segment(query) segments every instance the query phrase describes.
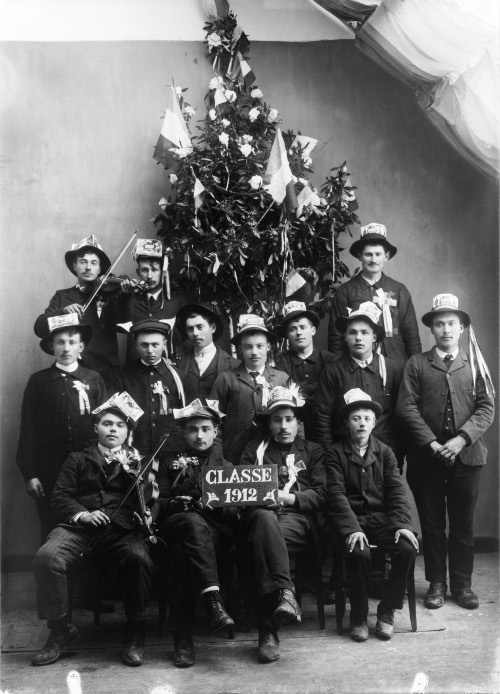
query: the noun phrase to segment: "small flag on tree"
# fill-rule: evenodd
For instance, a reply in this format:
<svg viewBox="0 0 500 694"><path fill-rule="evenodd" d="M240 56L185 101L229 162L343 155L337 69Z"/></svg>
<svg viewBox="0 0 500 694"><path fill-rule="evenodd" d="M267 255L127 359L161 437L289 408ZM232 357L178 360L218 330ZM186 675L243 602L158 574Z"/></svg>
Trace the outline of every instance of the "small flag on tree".
<svg viewBox="0 0 500 694"><path fill-rule="evenodd" d="M285 200L285 208L288 213L294 212L298 205L291 171L288 160L285 146L281 132L277 127L276 135L271 149L264 180L263 186L271 195L276 203L280 204Z"/></svg>
<svg viewBox="0 0 500 694"><path fill-rule="evenodd" d="M310 159L313 151L317 144L318 140L314 138L306 136L301 135L297 135L294 140L291 147L297 149L297 145L299 145L301 149L301 155L304 160Z"/></svg>
<svg viewBox="0 0 500 694"><path fill-rule="evenodd" d="M243 59L241 52L237 50L235 58L232 64L232 68L230 76L230 79L239 83L244 82L245 86L247 89L255 82L256 78L249 63Z"/></svg>
<svg viewBox="0 0 500 694"><path fill-rule="evenodd" d="M162 127L160 135L154 151L153 158L160 163L162 163L166 169L172 169L176 168L177 162L175 155L175 150L180 149L191 148L192 144L184 119L181 112L174 87L170 87L168 93L169 97Z"/></svg>
<svg viewBox="0 0 500 694"><path fill-rule="evenodd" d="M298 219L302 214L304 206L312 205L315 207L321 206L321 200L316 192L308 185L306 185L299 194L297 198L297 202L298 206L296 211L296 215ZM324 214L320 213L318 210L318 214Z"/></svg>
<svg viewBox="0 0 500 694"><path fill-rule="evenodd" d="M345 183L345 187L342 192L342 201L346 204L349 211L353 212L359 208L359 205L356 198L354 191L352 187L350 176L348 176ZM348 188L349 190L345 189Z"/></svg>
<svg viewBox="0 0 500 694"><path fill-rule="evenodd" d="M193 193L195 210L198 210L202 205L204 201L205 195L205 188L198 178L195 175L195 180Z"/></svg>

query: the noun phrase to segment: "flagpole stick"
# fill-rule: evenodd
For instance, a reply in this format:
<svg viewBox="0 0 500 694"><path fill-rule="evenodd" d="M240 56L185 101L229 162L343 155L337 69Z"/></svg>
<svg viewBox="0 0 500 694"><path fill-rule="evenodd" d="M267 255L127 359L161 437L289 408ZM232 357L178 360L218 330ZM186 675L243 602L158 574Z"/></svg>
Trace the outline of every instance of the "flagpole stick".
<svg viewBox="0 0 500 694"><path fill-rule="evenodd" d="M257 225L258 225L270 210L274 203L274 200L272 200L269 206L265 211L261 218L258 220Z"/></svg>
<svg viewBox="0 0 500 694"><path fill-rule="evenodd" d="M228 310L227 312L228 316L229 332L230 336L231 354L235 359L236 357L236 349L235 345L231 341L234 337L234 329L232 317L230 311Z"/></svg>

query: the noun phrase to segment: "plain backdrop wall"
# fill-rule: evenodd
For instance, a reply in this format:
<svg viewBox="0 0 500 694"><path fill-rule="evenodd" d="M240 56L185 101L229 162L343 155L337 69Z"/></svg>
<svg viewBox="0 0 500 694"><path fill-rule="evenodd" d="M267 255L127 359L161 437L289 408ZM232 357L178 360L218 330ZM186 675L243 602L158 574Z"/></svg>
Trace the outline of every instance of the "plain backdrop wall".
<svg viewBox="0 0 500 694"><path fill-rule="evenodd" d="M1 217L3 258L1 346L2 384L1 455L3 553L9 565L37 549L38 529L34 505L25 493L15 460L22 392L30 372L50 365L50 358L43 354L31 329L36 316L45 308L55 289L70 286L73 279L64 266L63 255L72 243L93 232L112 257L136 227L145 238L155 232L150 222L166 189L166 173L151 158L161 125L167 87L173 75L177 84L188 87L187 100L204 115L203 99L212 71L201 42L152 41L104 42L10 42L2 45L2 71L7 80L8 107L3 112L0 127L2 140ZM390 238L400 249L387 272L410 287L418 316L429 310L433 294L446 291L458 294L461 307L470 312L478 339L496 380L498 375L498 185L460 158L418 108L410 91L358 52L351 41L326 41L310 43L254 42L250 60L266 101L279 110L283 126L331 142L314 160L314 184L320 185L331 166L347 161L360 206L358 213L363 224L375 220L386 224ZM498 537L498 424L485 436L491 453L483 477L476 523L477 536ZM430 333L422 326L424 348L431 347ZM119 271L133 271L130 256ZM357 264L346 251L343 255L353 269Z"/></svg>

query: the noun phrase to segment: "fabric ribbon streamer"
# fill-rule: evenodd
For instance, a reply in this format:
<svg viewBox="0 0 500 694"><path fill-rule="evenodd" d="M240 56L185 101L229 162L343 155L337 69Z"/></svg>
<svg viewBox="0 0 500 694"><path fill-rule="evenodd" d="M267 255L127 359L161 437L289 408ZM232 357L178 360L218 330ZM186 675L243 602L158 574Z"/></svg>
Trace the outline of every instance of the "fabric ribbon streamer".
<svg viewBox="0 0 500 694"><path fill-rule="evenodd" d="M265 451L269 445L271 439L270 435L264 439L263 440L258 447L256 452L257 464L259 465L263 465L263 459Z"/></svg>
<svg viewBox="0 0 500 694"><path fill-rule="evenodd" d="M167 397L164 386L160 380L159 380L153 384L153 393L159 395L161 404L160 409L160 414L167 414L168 410L167 405Z"/></svg>
<svg viewBox="0 0 500 694"><path fill-rule="evenodd" d="M393 337L393 329L392 318L390 310L390 306L396 306L397 302L391 298L390 293L385 293L381 287L375 293L373 301L381 308L383 316L384 328L386 333L386 337Z"/></svg>
<svg viewBox="0 0 500 694"><path fill-rule="evenodd" d="M379 373L382 379L384 389L386 384L387 378L387 371L385 357L379 351Z"/></svg>
<svg viewBox="0 0 500 694"><path fill-rule="evenodd" d="M83 415L86 413L90 413L90 404L88 396L86 392L90 386L80 381L74 381L73 386L78 392L80 414Z"/></svg>
<svg viewBox="0 0 500 694"><path fill-rule="evenodd" d="M164 363L174 379L178 392L181 398L182 403L182 407L186 407L185 395L183 385L181 380L175 369L173 369L169 363L164 359Z"/></svg>
<svg viewBox="0 0 500 694"><path fill-rule="evenodd" d="M284 485L283 492L288 494L295 483L297 479L297 474L295 466L295 454L290 454L286 456L286 465L288 470L289 478L288 482Z"/></svg>
<svg viewBox="0 0 500 694"><path fill-rule="evenodd" d="M469 325L469 350L471 362L471 367L473 382L473 393L476 394L476 363L480 373L485 383L487 393L489 397L495 397L495 390L489 369L480 350L472 325Z"/></svg>

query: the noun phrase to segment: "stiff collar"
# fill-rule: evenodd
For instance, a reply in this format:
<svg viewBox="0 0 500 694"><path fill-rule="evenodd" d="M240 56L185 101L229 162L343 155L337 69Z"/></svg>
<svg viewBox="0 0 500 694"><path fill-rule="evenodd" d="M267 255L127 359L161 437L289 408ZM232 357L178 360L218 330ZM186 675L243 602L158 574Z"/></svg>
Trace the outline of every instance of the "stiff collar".
<svg viewBox="0 0 500 694"><path fill-rule="evenodd" d="M79 365L77 360L71 364L66 366L61 364L56 361L54 364L55 368L66 373L73 373L78 369Z"/></svg>
<svg viewBox="0 0 500 694"><path fill-rule="evenodd" d="M367 365L362 367L359 360L354 359L350 354L348 358L349 360L348 362L351 372L359 368L364 368L365 370L369 370L375 373L376 369L376 363L375 356L372 352L372 359Z"/></svg>
<svg viewBox="0 0 500 694"><path fill-rule="evenodd" d="M363 368L365 368L371 364L372 364L373 360L373 351L370 356L367 360L359 360L350 355L354 362L359 366Z"/></svg>
<svg viewBox="0 0 500 694"><path fill-rule="evenodd" d="M161 292L161 285L160 288L155 292L148 292L147 295L147 299L152 298L155 300L157 300L159 295Z"/></svg>
<svg viewBox="0 0 500 694"><path fill-rule="evenodd" d="M456 351L455 349L453 352L449 353L444 352L441 350L436 346L436 352L439 357L444 361L445 357L449 355L452 357L452 361L453 359L454 361L459 353L460 349L457 345Z"/></svg>
<svg viewBox="0 0 500 694"><path fill-rule="evenodd" d="M195 358L206 358L211 355L212 359L216 352L216 346L213 342L198 352L194 347L193 353Z"/></svg>
<svg viewBox="0 0 500 694"><path fill-rule="evenodd" d="M82 371L83 367L77 362L77 367L74 371L68 372L56 366L56 362L54 362L50 368L50 375L53 381L59 378L63 378L67 375L78 380L82 380L85 381L84 374L83 376Z"/></svg>
<svg viewBox="0 0 500 694"><path fill-rule="evenodd" d="M112 449L107 448L98 442L97 447L99 452L105 459L108 463L110 457L115 453L122 449L122 445L116 447Z"/></svg>

